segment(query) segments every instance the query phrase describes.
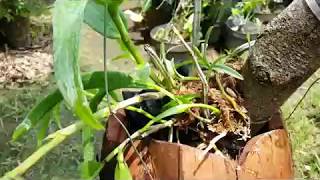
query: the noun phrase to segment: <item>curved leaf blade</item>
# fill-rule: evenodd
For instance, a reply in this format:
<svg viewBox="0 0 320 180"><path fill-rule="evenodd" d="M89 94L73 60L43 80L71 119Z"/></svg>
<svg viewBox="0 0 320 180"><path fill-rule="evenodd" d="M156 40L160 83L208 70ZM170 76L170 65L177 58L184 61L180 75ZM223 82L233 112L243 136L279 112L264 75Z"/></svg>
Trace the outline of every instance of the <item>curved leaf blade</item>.
<svg viewBox="0 0 320 180"><path fill-rule="evenodd" d="M118 180L131 180L133 179L128 166L124 160L123 151L121 148L118 153L117 160L118 162L115 169L115 173L114 177L116 177L113 179Z"/></svg>
<svg viewBox="0 0 320 180"><path fill-rule="evenodd" d="M55 90L41 101L28 113L26 117L16 128L11 138L15 141L25 134L42 121L43 117L52 109L59 103L63 100L63 98L59 90ZM108 71L108 80L109 84L108 89L109 92L115 90L123 88L142 88L146 87L143 84L139 83L130 76L124 73L118 72ZM102 71L96 71L98 72L93 72L82 75L82 82L85 89L105 89L104 72Z"/></svg>
<svg viewBox="0 0 320 180"><path fill-rule="evenodd" d="M219 73L224 73L236 78L242 80L244 79L242 75L240 73L228 66L223 64L214 64L212 67L213 70Z"/></svg>
<svg viewBox="0 0 320 180"><path fill-rule="evenodd" d="M55 7L53 13L53 38L54 60L54 69L58 87L66 103L83 122L92 128L97 129L105 129L98 120L94 118L85 95L83 93L83 85L81 80L79 64L78 63L79 57L80 35L85 8L88 0L67 1L63 0L57 0L55 3Z"/></svg>

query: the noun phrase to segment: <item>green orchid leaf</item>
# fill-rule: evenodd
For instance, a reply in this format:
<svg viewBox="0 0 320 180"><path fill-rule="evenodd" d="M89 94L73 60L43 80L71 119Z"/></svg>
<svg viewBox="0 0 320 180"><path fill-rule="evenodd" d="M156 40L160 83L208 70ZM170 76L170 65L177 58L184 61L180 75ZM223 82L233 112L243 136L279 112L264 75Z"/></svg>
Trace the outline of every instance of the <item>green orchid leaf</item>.
<svg viewBox="0 0 320 180"><path fill-rule="evenodd" d="M216 114L220 114L220 110L213 106L205 104L201 104L196 103L192 104L180 104L176 106L170 108L156 116L155 119L159 120L171 116L183 113L190 109L191 108L197 107L201 108L205 108L210 110L214 113Z"/></svg>
<svg viewBox="0 0 320 180"><path fill-rule="evenodd" d="M15 141L22 136L28 132L39 123L42 121L46 113L47 113L59 103L63 100L63 98L59 90L55 90L54 92L50 94L41 101L28 113L26 117L16 128L12 136L13 140ZM109 71L108 74L108 84L109 82L108 91L110 92L118 89L127 88L145 88L146 86L138 82L130 76L124 73ZM105 88L104 73L103 71L96 71L98 72L93 72L82 75L82 82L85 89L101 89Z"/></svg>
<svg viewBox="0 0 320 180"><path fill-rule="evenodd" d="M86 97L83 92L83 85L81 79L80 70L78 62L79 58L80 35L84 14L84 10L88 0L79 0L73 1L57 0L55 3L55 7L53 11L53 38L54 60L54 64L55 78L60 91L67 105L84 123L92 128L100 130L104 128L100 122L96 119L94 117L87 101Z"/></svg>
<svg viewBox="0 0 320 180"><path fill-rule="evenodd" d="M103 36L104 32L104 5L100 4L94 0L89 0L87 4L85 9L84 22L90 26L90 27ZM111 18L109 13L107 13L106 16L106 32L105 36L108 38L113 39L119 39L120 37L119 31L118 31Z"/></svg>
<svg viewBox="0 0 320 180"><path fill-rule="evenodd" d="M115 180L131 180L133 179L128 166L124 160L123 151L124 150L119 150L117 157L117 160L118 162L116 166L115 173Z"/></svg>
<svg viewBox="0 0 320 180"><path fill-rule="evenodd" d="M201 96L197 94L188 94L186 95L180 95L175 97L182 102L184 104L188 104L192 103L193 99L198 98ZM179 105L176 100L172 100L166 104L162 107L162 111L164 111L175 106Z"/></svg>
<svg viewBox="0 0 320 180"><path fill-rule="evenodd" d="M30 111L25 118L16 128L11 138L15 141L16 140L26 133L32 128L36 126L40 121L44 120L44 116L51 111L51 109L55 107L58 103L62 101L62 97L60 92L57 90L50 94L41 101L35 106Z"/></svg>
<svg viewBox="0 0 320 180"><path fill-rule="evenodd" d="M242 75L240 73L228 66L223 64L215 64L212 66L212 70L213 70L219 73L224 73L229 75L235 78L242 80L244 79Z"/></svg>
<svg viewBox="0 0 320 180"><path fill-rule="evenodd" d="M82 140L83 156L84 162L86 162L93 161L95 158L95 152L94 139L94 135L95 135L93 130L89 127L84 127L82 131ZM83 174L82 172L81 174Z"/></svg>
<svg viewBox="0 0 320 180"><path fill-rule="evenodd" d="M36 129L37 145L39 148L42 144L42 142L45 137L46 137L48 128L52 118L51 119L51 114L50 112L48 113L44 116L43 121L41 121Z"/></svg>
<svg viewBox="0 0 320 180"><path fill-rule="evenodd" d="M95 96L91 99L90 104L90 109L94 112L96 112L99 104L100 104L104 97L105 97L106 93L105 89L99 89L99 90Z"/></svg>
<svg viewBox="0 0 320 180"><path fill-rule="evenodd" d="M52 116L55 123L59 128L60 129L62 129L61 120L61 103L59 103L53 108L52 112Z"/></svg>
<svg viewBox="0 0 320 180"><path fill-rule="evenodd" d="M93 160L91 161L87 161L83 162L80 166L81 175L81 179L86 180L91 180L98 176L99 174L99 173L103 167L103 164Z"/></svg>

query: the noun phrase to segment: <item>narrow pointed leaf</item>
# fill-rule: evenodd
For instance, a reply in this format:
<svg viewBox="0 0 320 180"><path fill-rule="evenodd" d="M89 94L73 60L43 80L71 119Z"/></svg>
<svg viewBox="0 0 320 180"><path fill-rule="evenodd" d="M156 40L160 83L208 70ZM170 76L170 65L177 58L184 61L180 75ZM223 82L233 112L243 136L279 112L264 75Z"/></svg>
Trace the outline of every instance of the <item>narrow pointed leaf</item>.
<svg viewBox="0 0 320 180"><path fill-rule="evenodd" d="M128 166L124 160L123 151L121 150L119 150L117 158L118 162L116 166L115 173L115 180L132 180L132 176L131 174Z"/></svg>
<svg viewBox="0 0 320 180"><path fill-rule="evenodd" d="M29 131L39 123L41 122L45 114L47 113L59 103L63 100L63 98L59 90L55 90L41 101L35 106L33 108L27 115L23 122L18 125L15 130L12 137L14 141L16 140ZM130 76L124 73L109 71L108 74L108 84L109 82L108 90L109 92L115 90L123 88L142 88L147 87L140 83L139 83ZM93 72L82 75L82 81L85 89L101 89L105 88L104 73L103 71L96 71L98 72Z"/></svg>
<svg viewBox="0 0 320 180"><path fill-rule="evenodd" d="M223 64L215 64L212 66L212 70L213 70L219 73L224 73L236 78L242 80L244 79L242 75L238 72L230 67Z"/></svg>
<svg viewBox="0 0 320 180"><path fill-rule="evenodd" d="M43 121L41 121L36 129L37 129L36 131L37 143L38 147L42 145L42 142L45 137L46 137L49 126L51 119L51 114L50 112L48 113L44 116Z"/></svg>
<svg viewBox="0 0 320 180"><path fill-rule="evenodd" d="M81 179L85 180L89 180L93 179L99 175L99 173L103 167L103 164L95 161L86 161L88 162L83 162L80 166L81 175Z"/></svg>
<svg viewBox="0 0 320 180"><path fill-rule="evenodd" d="M95 157L94 144L94 132L91 128L87 127L84 127L82 131L82 140L83 154L84 162L89 161L93 161Z"/></svg>

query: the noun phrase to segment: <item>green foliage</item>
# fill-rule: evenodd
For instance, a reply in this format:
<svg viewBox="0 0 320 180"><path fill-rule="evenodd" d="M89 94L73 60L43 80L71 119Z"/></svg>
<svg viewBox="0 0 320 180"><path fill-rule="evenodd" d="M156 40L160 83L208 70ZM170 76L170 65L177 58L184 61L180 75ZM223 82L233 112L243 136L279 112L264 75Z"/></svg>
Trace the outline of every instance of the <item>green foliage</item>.
<svg viewBox="0 0 320 180"><path fill-rule="evenodd" d="M7 21L12 21L16 17L22 16L23 17L28 17L31 15L38 15L42 13L42 12L46 10L46 5L44 1L40 0L3 0L1 1L0 2L0 19L1 19L5 18Z"/></svg>
<svg viewBox="0 0 320 180"><path fill-rule="evenodd" d="M88 24L94 30L102 35L104 35L104 20L106 23L106 32L105 36L108 38L115 39L119 39L120 35L118 30L112 20L107 10L106 17L104 17L104 5L103 5L99 3L94 0L89 0L87 4L85 9L84 22ZM126 22L126 20L123 14L121 12L122 16L121 16L123 21Z"/></svg>
<svg viewBox="0 0 320 180"><path fill-rule="evenodd" d="M104 127L94 118L85 96L83 93L83 87L80 74L80 69L78 64L81 26L83 20L84 12L87 2L87 0L72 1L56 0L53 15L53 24L54 28L53 32L54 36L53 44L54 48L54 63L55 77L60 91L63 96L66 103L81 120L91 127L97 129L103 129Z"/></svg>
<svg viewBox="0 0 320 180"><path fill-rule="evenodd" d="M244 0L242 1L237 3L233 9L232 7L232 15L235 16L243 16L241 17L250 18L248 17L252 16L254 10L257 6L262 5L266 3L266 0Z"/></svg>
<svg viewBox="0 0 320 180"><path fill-rule="evenodd" d="M115 180L132 180L132 177L128 166L124 160L123 151L121 148L118 153L117 160L118 161L116 166L115 173Z"/></svg>
<svg viewBox="0 0 320 180"><path fill-rule="evenodd" d="M50 94L46 97L40 102L31 110L23 121L23 122L18 125L15 130L12 136L13 140L16 140L38 124L40 120L42 120L45 115L50 112L50 111L56 104L62 100L61 93L60 95L59 91L55 91L51 94Z"/></svg>
<svg viewBox="0 0 320 180"><path fill-rule="evenodd" d="M103 164L95 161L93 160L91 161L87 161L82 163L80 167L81 173L81 179L88 180L94 179L98 175L100 171L103 167Z"/></svg>
<svg viewBox="0 0 320 180"><path fill-rule="evenodd" d="M219 73L224 73L236 78L242 80L244 79L242 75L238 72L235 70L224 64L214 64L211 66L212 70L213 70Z"/></svg>
<svg viewBox="0 0 320 180"><path fill-rule="evenodd" d="M18 125L13 133L12 137L14 141L18 139L33 128L37 126L42 120L43 122L43 117L55 107L59 103L63 100L62 95L59 90L55 90L54 92L50 94L37 104L27 115L23 122ZM114 72L110 71L108 74L108 83L109 81L108 91L111 91L123 88L141 88L145 87L143 84L138 82L128 75L120 72ZM82 81L85 89L102 89L105 87L104 82L104 72L97 72L87 73L82 76Z"/></svg>

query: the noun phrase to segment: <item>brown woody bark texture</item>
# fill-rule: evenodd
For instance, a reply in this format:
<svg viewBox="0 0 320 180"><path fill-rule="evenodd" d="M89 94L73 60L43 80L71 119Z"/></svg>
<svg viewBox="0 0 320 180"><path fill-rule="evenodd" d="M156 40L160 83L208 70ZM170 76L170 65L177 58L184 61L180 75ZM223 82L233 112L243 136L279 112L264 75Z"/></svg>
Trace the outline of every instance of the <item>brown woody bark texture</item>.
<svg viewBox="0 0 320 180"><path fill-rule="evenodd" d="M243 91L246 99L247 106L251 119L252 135L257 134L267 122L275 118L280 121L281 118L279 114L280 107L296 89L320 67L320 21L314 15L307 5L304 0L295 0L276 18L268 24L265 30L257 40L256 44L252 49L248 60L243 69L243 73L245 80L242 84Z"/></svg>

